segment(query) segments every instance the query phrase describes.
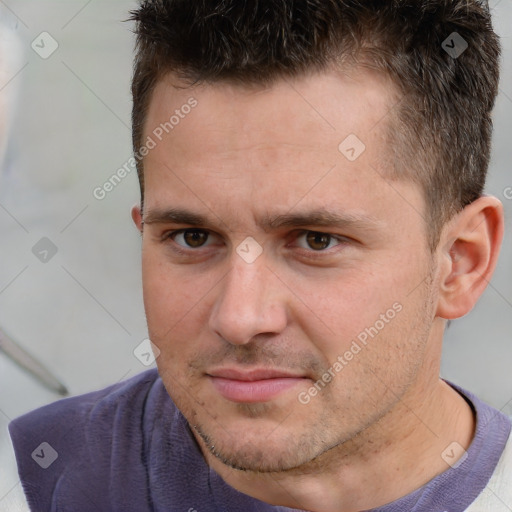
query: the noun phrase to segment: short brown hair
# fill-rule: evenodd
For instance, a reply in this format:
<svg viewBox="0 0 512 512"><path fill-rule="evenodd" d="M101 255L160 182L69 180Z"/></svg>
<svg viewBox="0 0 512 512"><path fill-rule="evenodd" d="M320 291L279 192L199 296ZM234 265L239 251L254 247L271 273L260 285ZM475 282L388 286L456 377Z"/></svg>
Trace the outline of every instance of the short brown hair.
<svg viewBox="0 0 512 512"><path fill-rule="evenodd" d="M131 13L136 24L137 44L132 87L133 101L133 144L136 152L142 146L144 126L152 93L158 81L171 71L191 85L226 81L249 85L267 85L279 79L324 70L333 63L350 61L387 73L404 97L391 115L387 133L393 153L394 176L413 179L423 188L427 206L426 218L431 248L436 247L443 224L455 213L482 195L489 163L492 127L491 113L498 91L500 43L493 30L488 4L483 0L265 0L254 2L243 0L142 0L139 8ZM138 169L142 201L144 197L143 161L138 160Z"/></svg>

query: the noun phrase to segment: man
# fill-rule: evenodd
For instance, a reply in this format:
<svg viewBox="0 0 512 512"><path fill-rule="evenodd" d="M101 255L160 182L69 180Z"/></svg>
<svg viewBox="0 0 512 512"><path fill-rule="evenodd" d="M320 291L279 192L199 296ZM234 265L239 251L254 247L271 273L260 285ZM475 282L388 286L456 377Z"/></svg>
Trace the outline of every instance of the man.
<svg viewBox="0 0 512 512"><path fill-rule="evenodd" d="M107 389L47 406L14 421L10 427L25 493L34 511L241 511L304 510L317 512L398 511L506 511L512 509L510 420L466 391L439 379L441 345L447 322L471 311L495 269L503 232L503 208L497 199L483 195L490 150L491 112L497 92L499 44L491 26L488 8L479 0L363 2L352 0L242 2L231 0L205 2L145 0L133 14L138 36L133 87L133 139L143 199L131 214L142 235L144 301L158 368Z"/></svg>

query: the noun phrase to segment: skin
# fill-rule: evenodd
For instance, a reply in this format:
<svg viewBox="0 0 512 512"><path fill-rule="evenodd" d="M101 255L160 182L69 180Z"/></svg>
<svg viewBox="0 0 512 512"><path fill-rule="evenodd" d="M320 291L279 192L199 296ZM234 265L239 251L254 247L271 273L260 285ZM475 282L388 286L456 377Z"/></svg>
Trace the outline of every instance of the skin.
<svg viewBox="0 0 512 512"><path fill-rule="evenodd" d="M434 254L428 248L424 197L419 187L408 180L390 181L382 167L387 148L384 135L387 114L399 98L395 88L384 77L353 69L349 75L331 71L253 88L221 83L176 89L180 81L171 75L159 83L153 95L146 124L146 137L192 96L199 104L146 156L144 212L135 206L131 214L143 237L143 289L150 337L161 353L156 362L167 391L192 426L207 463L235 488L268 503L317 512L355 512L380 506L407 495L450 467L440 455L454 440L467 450L476 424L468 402L438 377L445 320L465 315L477 301L493 271L503 233L503 210L497 198L481 197L446 224ZM218 368L279 369L301 378L293 386L263 403L239 403L222 397L209 376ZM352 342L397 303L401 309L338 373L332 365L350 349ZM350 133L365 143L367 149L352 163L337 148ZM256 239L263 252L250 264L235 251L248 236ZM359 221L340 225L311 218L311 213L323 210ZM331 368L332 380L305 404L298 400ZM163 214L173 208L206 217L197 225ZM300 224L277 226L264 220L289 214L303 214ZM311 232L333 235L319 238Z"/></svg>

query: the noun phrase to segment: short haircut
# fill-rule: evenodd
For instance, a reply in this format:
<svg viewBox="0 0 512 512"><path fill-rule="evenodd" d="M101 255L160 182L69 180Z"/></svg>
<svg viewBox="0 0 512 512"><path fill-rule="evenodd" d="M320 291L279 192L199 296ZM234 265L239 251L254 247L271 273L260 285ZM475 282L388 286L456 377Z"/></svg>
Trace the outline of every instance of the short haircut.
<svg viewBox="0 0 512 512"><path fill-rule="evenodd" d="M427 234L432 251L437 245L442 227L453 215L483 194L490 157L492 126L491 114L498 91L500 42L492 27L489 5L482 0L142 0L138 9L131 13L137 37L133 82L133 150L138 151L143 142L145 123L152 94L158 81L171 72L189 84L230 82L245 85L270 85L278 80L324 71L333 65L359 65L386 74L395 85L401 99L391 111L384 130L390 149L390 178L406 178L414 181L422 188L426 202ZM143 161L137 161L142 201L144 197Z"/></svg>

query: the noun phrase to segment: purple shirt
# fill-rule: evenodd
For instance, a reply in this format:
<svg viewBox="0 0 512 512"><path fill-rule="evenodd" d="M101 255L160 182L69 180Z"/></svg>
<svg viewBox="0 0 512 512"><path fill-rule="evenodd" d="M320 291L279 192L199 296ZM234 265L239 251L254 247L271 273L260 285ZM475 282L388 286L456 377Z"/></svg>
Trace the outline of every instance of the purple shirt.
<svg viewBox="0 0 512 512"><path fill-rule="evenodd" d="M103 390L58 401L17 418L9 426L23 486L32 511L55 512L283 512L293 510L269 505L241 493L224 482L206 463L186 420L170 399L157 372L153 369ZM450 468L418 490L388 505L377 508L372 512L457 512L465 510L483 490L494 471L511 431L511 421L503 414L480 401L477 397L451 384L465 398L476 412L476 433L465 460L457 469Z"/></svg>

